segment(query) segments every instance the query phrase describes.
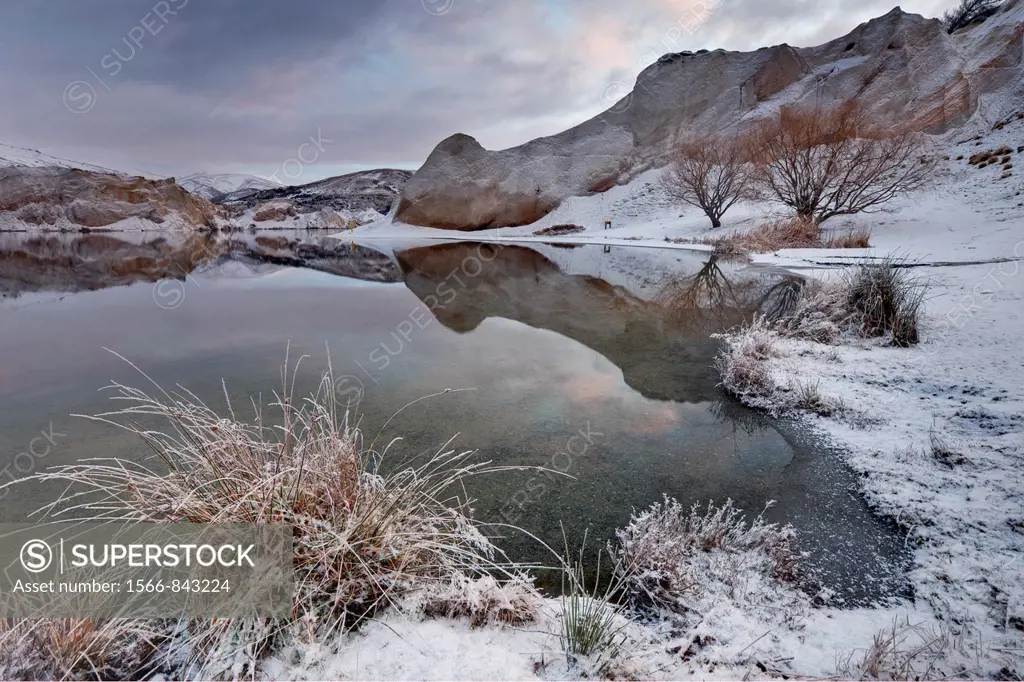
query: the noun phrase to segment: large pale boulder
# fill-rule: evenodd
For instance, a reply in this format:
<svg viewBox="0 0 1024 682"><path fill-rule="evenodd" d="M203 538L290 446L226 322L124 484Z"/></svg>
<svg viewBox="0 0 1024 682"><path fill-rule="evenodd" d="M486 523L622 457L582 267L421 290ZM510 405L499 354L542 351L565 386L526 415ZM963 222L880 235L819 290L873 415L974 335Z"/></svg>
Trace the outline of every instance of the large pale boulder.
<svg viewBox="0 0 1024 682"><path fill-rule="evenodd" d="M456 135L441 142L403 189L396 220L418 225L457 230L472 230L525 224L537 220L570 196L599 192L667 162L672 145L682 137L731 134L788 106L832 106L852 100L879 126L906 126L929 134L941 134L966 123L983 104L990 119L1006 115L1024 93L1021 64L1024 39L1024 2L1013 0L985 22L950 37L939 20L906 13L899 8L859 26L845 36L816 47L799 48L783 45L747 52L716 51L668 54L641 72L631 93L596 117L562 133L502 151L486 151L470 136Z"/></svg>
<svg viewBox="0 0 1024 682"><path fill-rule="evenodd" d="M529 224L543 217L567 196L604 190L616 184L628 168L627 157L634 144L631 133L619 127L593 125L574 129L573 135L539 139L511 150L487 151L472 137L459 134L446 139L436 147L422 168L405 185L397 213L398 219L415 224L461 230Z"/></svg>

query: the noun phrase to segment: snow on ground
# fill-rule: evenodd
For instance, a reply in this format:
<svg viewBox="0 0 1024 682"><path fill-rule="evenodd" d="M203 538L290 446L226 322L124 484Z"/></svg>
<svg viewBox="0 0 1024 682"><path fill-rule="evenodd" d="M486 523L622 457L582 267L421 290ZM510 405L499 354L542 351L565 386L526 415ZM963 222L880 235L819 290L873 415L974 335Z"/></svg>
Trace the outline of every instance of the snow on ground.
<svg viewBox="0 0 1024 682"><path fill-rule="evenodd" d="M894 607L850 610L815 608L792 613L792 621L765 628L755 609L723 613L701 625L717 641L685 662L672 635L649 630L619 673L654 678L767 676L757 663L788 674L823 676L850 673L877 633L899 623L921 625L926 633L945 635L947 654L963 668L931 672L977 677L1024 673L1024 370L1022 366L1024 330L1024 174L1002 179L999 166L980 169L967 164L970 154L995 147L1024 145L1024 121L1018 120L978 141L953 138L938 143L944 161L933 190L898 202L891 212L830 221L834 230L866 225L872 229L871 250L789 250L755 256L754 264L781 266L814 276L829 277L848 262L896 254L915 265L914 272L930 284L922 344L903 350L866 342L841 347L782 340L783 355L774 368L781 378L817 382L823 395L837 397L868 418L855 425L836 419L807 417L823 436L843 446L850 466L862 476L861 495L905 529L916 558L910 574L915 598ZM533 627L470 629L467 623L390 616L350 636L322 668L304 669L306 675L396 679L557 679L581 674L566 667L557 642L555 614ZM712 233L703 215L671 205L657 186L658 171L651 171L629 184L597 196L572 198L536 225L462 234L379 221L340 236L381 249L450 240L629 245L687 249L665 238L702 238ZM727 214L723 230L748 229L766 215L766 206L745 205ZM586 232L560 237L533 237L534 230L562 223L582 224ZM545 252L571 268L572 251L547 247ZM267 672L288 676L302 671L281 664ZM1014 152L1013 162L1024 167L1024 155ZM556 614L559 602L548 600L549 611Z"/></svg>

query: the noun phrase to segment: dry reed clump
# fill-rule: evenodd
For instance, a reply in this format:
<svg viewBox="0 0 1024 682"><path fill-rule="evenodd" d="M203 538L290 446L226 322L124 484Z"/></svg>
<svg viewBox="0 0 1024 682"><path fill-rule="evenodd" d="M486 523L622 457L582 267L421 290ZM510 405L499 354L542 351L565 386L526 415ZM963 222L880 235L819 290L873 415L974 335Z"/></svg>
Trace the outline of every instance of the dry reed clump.
<svg viewBox="0 0 1024 682"><path fill-rule="evenodd" d="M624 587L629 604L642 611L667 611L682 614L698 609L699 602L724 598L740 601L750 598L754 603L772 591L770 581L790 581L796 578L796 555L792 543L795 533L793 527L764 523L762 511L750 524L730 500L719 506L709 503L705 509L696 504L687 510L677 501L666 496L662 502L632 516L630 523L617 533L616 561L627 572L624 576Z"/></svg>
<svg viewBox="0 0 1024 682"><path fill-rule="evenodd" d="M630 622L625 615L626 607L618 600L633 572L614 564L611 578L606 580L602 587L601 552L598 552L592 587L587 589L588 567L585 559L586 533L578 555L573 557L566 540L562 574L562 589L559 640L568 665L582 672L584 677L605 677L609 666L615 660L627 638L625 631Z"/></svg>
<svg viewBox="0 0 1024 682"><path fill-rule="evenodd" d="M821 248L834 249L859 248L870 248L870 243L871 231L866 228L850 228L844 233L839 234L833 233L821 239Z"/></svg>
<svg viewBox="0 0 1024 682"><path fill-rule="evenodd" d="M584 232L585 228L579 225L573 224L560 224L536 230L533 234L537 236L556 236L572 234Z"/></svg>
<svg viewBox="0 0 1024 682"><path fill-rule="evenodd" d="M836 249L869 247L871 232L864 228L852 228L841 234L833 232L823 236L819 225L812 220L797 216L765 221L747 233L734 232L717 238L703 240L699 242L713 246L716 254L724 256L738 256L750 253L760 253L771 252L786 248L819 248Z"/></svg>
<svg viewBox="0 0 1024 682"><path fill-rule="evenodd" d="M888 257L876 262L862 264L847 272L844 284L847 295L847 301L857 320L859 335L864 338L873 338L889 336L893 345L906 348L919 342L919 322L925 300L926 286L909 273L908 269L896 258Z"/></svg>
<svg viewBox="0 0 1024 682"><path fill-rule="evenodd" d="M720 255L730 255L771 252L784 248L811 248L819 246L819 226L811 220L797 217L764 221L754 229L744 233L734 232L715 239L707 239L702 242L713 246L716 253Z"/></svg>
<svg viewBox="0 0 1024 682"><path fill-rule="evenodd" d="M238 419L228 399L229 418L222 417L187 390L171 393L157 387L156 397L119 383L112 386L124 408L90 418L134 432L156 455L157 463L100 458L35 474L32 480L67 484L66 495L43 510L61 517L173 523L283 524L293 526L294 597L291 621L244 619L183 621L164 653L161 669L174 676L205 677L252 674L261 658L285 632L293 633L297 625L321 640L351 628L400 596L416 590L443 590L489 571L519 580L507 564L496 562L496 550L468 516L468 500L459 497L465 478L506 469L469 461L473 453L451 451L446 444L439 452L385 469L388 448L364 447L361 434L339 410L330 373L324 375L316 393L297 403L286 365L283 375L285 390L270 407L281 414L274 424L265 423L262 406L254 404L255 420ZM0 638L0 652L37 642L37 658L51 659L30 671L41 676L47 669L64 670L76 659L46 644L47 629L60 626L48 621L10 623ZM151 623L128 620L115 636L97 635L87 662L116 658L123 650L122 637L144 640ZM458 595L448 594L450 612L479 613L480 604L457 605ZM529 618L530 607L520 599L511 607L520 621ZM112 626L101 621L90 626L105 634ZM161 429L142 427L156 419L166 425ZM517 588L526 593L529 585L520 582ZM497 603L498 618L506 607Z"/></svg>

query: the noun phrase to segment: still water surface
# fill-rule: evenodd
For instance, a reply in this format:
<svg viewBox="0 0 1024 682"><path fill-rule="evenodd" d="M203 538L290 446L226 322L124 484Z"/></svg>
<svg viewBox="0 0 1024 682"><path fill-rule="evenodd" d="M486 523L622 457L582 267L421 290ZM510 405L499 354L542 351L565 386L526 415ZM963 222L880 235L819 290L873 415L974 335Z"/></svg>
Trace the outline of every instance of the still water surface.
<svg viewBox="0 0 1024 682"><path fill-rule="evenodd" d="M556 549L562 547L562 524L572 545L589 529L590 547L603 546L632 513L668 495L686 504L729 499L755 515L772 499L766 518L795 525L808 565L849 603L863 603L900 592L906 556L893 527L873 516L855 492L856 479L828 447L793 426L739 406L720 391L712 364L721 343L711 335L780 304L799 282L781 273L716 262L704 254L656 249L455 244L372 250L326 239L247 235L229 243L122 241L99 235L37 239L7 236L0 244L0 465L5 477L25 475L29 459L14 460L40 432L52 432L53 445L37 440L32 469L94 457L145 457L141 444L125 433L69 415L110 410L108 394L99 390L112 380L139 386L146 380L105 348L121 353L162 385L181 384L217 408L224 405L222 379L236 406L280 387L280 369L289 343L293 358L307 353L299 372L301 390L311 391L330 353L340 396L357 401L362 427L371 437L392 414L421 397L441 393L403 410L381 436L400 439L391 450L396 460L452 443L494 463L545 467L568 475L520 471L474 480L469 490L479 519L522 526ZM28 485L13 489L0 503L0 519L19 520L60 492ZM511 558L551 564L549 552L526 536L494 527Z"/></svg>

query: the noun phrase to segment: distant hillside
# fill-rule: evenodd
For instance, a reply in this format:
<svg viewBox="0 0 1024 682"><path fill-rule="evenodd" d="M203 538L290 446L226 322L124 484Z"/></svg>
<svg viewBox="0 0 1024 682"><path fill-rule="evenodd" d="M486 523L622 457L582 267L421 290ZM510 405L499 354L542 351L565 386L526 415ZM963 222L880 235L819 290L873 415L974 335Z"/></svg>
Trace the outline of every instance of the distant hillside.
<svg viewBox="0 0 1024 682"><path fill-rule="evenodd" d="M197 173L178 179L178 183L190 192L210 200L214 200L223 195L239 191L254 190L264 190L277 188L281 185L265 178L244 174L213 174Z"/></svg>
<svg viewBox="0 0 1024 682"><path fill-rule="evenodd" d="M262 190L244 189L217 197L214 201L230 216L240 224L266 229L276 227L306 227L320 229L341 228L354 224L362 224L383 218L397 201L403 187L412 175L411 171L392 169L375 169L338 176L303 185Z"/></svg>

